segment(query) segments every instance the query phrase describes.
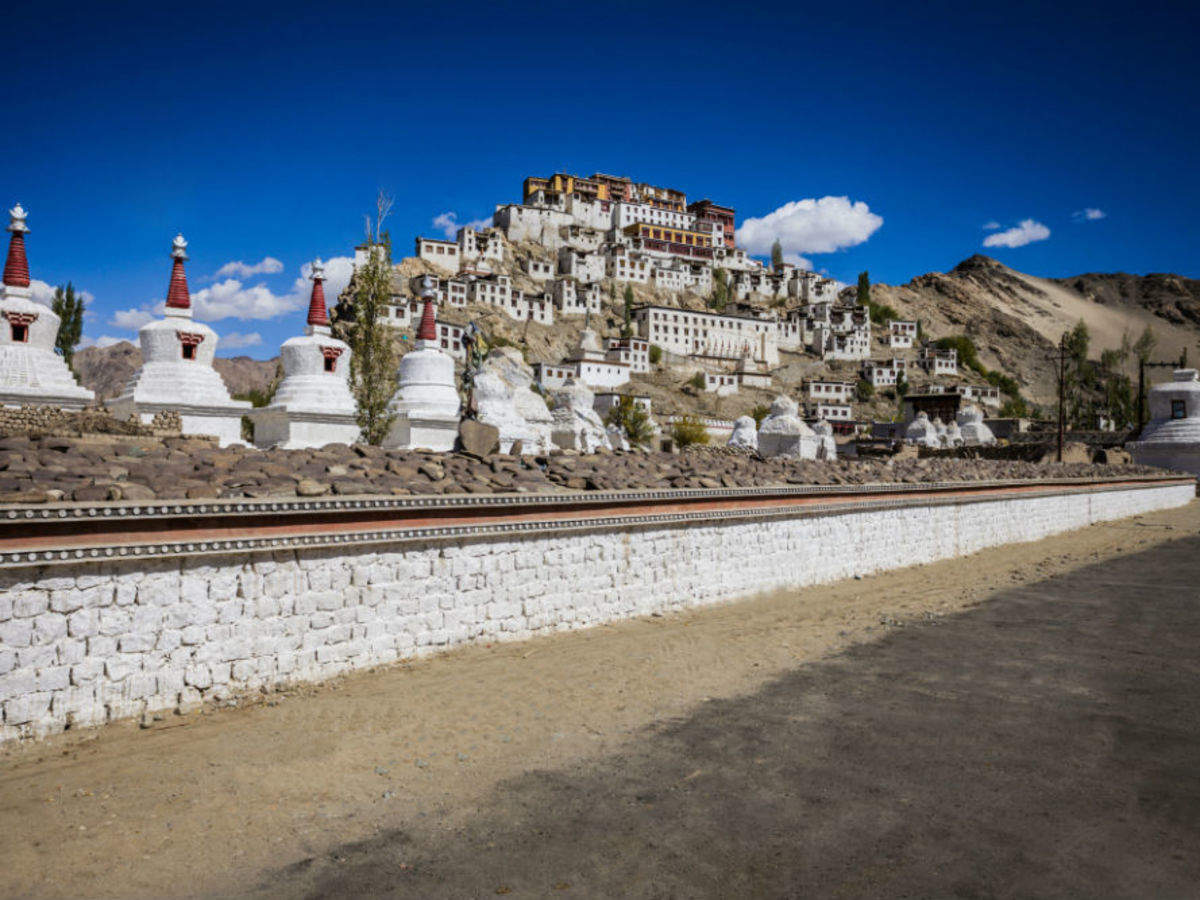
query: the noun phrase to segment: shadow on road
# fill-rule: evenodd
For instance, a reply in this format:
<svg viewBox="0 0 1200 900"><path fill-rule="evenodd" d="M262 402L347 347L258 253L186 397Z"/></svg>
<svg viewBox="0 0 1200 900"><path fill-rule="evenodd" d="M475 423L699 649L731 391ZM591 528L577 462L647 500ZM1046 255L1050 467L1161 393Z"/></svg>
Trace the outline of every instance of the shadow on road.
<svg viewBox="0 0 1200 900"><path fill-rule="evenodd" d="M354 845L269 876L260 887L273 896L585 896L710 897L757 896L1195 896L1200 873L1200 538L1188 538L1001 594L964 615L895 628L885 638L791 673L752 696L706 704L687 719L646 731L627 752L562 771L534 771L503 785L467 828L454 836L430 838L424 825Z"/></svg>

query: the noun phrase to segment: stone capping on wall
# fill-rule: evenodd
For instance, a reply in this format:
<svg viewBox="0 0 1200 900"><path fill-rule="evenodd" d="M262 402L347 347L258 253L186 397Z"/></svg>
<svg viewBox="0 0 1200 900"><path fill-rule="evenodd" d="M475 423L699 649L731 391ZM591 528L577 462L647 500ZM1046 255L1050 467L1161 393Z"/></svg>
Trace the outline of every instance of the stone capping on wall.
<svg viewBox="0 0 1200 900"><path fill-rule="evenodd" d="M1121 490L1137 485L1166 487L1194 483L1194 479L1166 474L1127 477L852 485L825 485L540 494L423 496L137 503L109 502L13 506L0 511L0 568L106 560L256 553L305 548L421 542L527 534L565 533L739 520L827 516L862 510L984 502L1015 494L1028 497ZM823 497L844 498L833 502L816 502Z"/></svg>

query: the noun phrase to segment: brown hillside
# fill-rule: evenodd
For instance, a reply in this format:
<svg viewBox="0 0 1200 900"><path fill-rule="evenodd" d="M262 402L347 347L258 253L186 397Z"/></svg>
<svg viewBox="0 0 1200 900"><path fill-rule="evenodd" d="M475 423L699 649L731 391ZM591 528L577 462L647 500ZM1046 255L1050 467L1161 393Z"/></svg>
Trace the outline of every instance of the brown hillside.
<svg viewBox="0 0 1200 900"><path fill-rule="evenodd" d="M77 352L72 364L82 385L96 392L98 399L111 399L119 394L129 379L142 364L141 352L132 342L122 341L105 348L90 347ZM213 366L221 375L232 394L245 394L252 390L265 390L275 377L278 358L264 361L241 356L232 358L216 358Z"/></svg>

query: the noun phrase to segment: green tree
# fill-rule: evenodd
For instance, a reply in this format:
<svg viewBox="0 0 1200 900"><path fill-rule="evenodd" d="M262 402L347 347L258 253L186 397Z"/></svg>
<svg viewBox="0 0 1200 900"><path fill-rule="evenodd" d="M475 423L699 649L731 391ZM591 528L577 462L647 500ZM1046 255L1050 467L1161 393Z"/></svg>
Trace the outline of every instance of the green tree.
<svg viewBox="0 0 1200 900"><path fill-rule="evenodd" d="M710 437L706 428L702 422L694 416L684 416L672 423L671 436L677 447L682 448L693 445L705 445L709 443Z"/></svg>
<svg viewBox="0 0 1200 900"><path fill-rule="evenodd" d="M629 396L621 396L617 404L610 410L606 418L606 424L618 426L632 445L639 446L648 446L653 438L653 430L650 424L649 414Z"/></svg>
<svg viewBox="0 0 1200 900"><path fill-rule="evenodd" d="M713 276L714 287L709 299L708 304L710 307L718 310L723 310L727 304L729 297L728 277L726 271L719 267L714 269Z"/></svg>
<svg viewBox="0 0 1200 900"><path fill-rule="evenodd" d="M777 273L782 272L784 263L782 246L780 240L776 239L771 248L771 267L773 271Z"/></svg>
<svg viewBox="0 0 1200 900"><path fill-rule="evenodd" d="M382 227L392 207L392 199L381 191L377 198L376 216L373 222L369 216L366 221L367 260L356 273L355 316L349 342L352 350L350 376L358 412L358 421L364 442L375 445L380 444L388 432L393 418L387 408L396 387L396 368L395 352L386 326L382 319L391 296L392 286L392 271L390 238Z"/></svg>
<svg viewBox="0 0 1200 900"><path fill-rule="evenodd" d="M67 365L71 366L74 354L82 336L82 326L84 310L83 297L75 293L72 282L68 282L65 287L61 285L56 288L51 305L52 311L61 319L55 342L55 350L62 355Z"/></svg>
<svg viewBox="0 0 1200 900"><path fill-rule="evenodd" d="M857 291L857 303L864 306L868 305L871 299L870 288L870 281L868 271L864 271L858 274Z"/></svg>
<svg viewBox="0 0 1200 900"><path fill-rule="evenodd" d="M861 378L857 381L856 390L856 399L860 402L869 402L874 396L875 391L873 386L870 381Z"/></svg>
<svg viewBox="0 0 1200 900"><path fill-rule="evenodd" d="M1144 362L1149 361L1157 345L1157 339L1148 325L1147 325L1137 340L1133 345L1132 349L1135 357L1139 362Z"/></svg>
<svg viewBox="0 0 1200 900"><path fill-rule="evenodd" d="M657 365L661 362L663 353L661 346L655 344L651 344L648 351L648 356L650 364Z"/></svg>
<svg viewBox="0 0 1200 900"><path fill-rule="evenodd" d="M699 390L703 390L705 388L706 382L705 376L703 372L696 372L687 382L687 384Z"/></svg>
<svg viewBox="0 0 1200 900"><path fill-rule="evenodd" d="M895 389L896 395L902 400L908 392L909 388L908 381L902 375L898 380Z"/></svg>
<svg viewBox="0 0 1200 900"><path fill-rule="evenodd" d="M758 404L750 411L749 415L755 420L756 427L760 426L762 422L770 413L770 408L765 404Z"/></svg>
<svg viewBox="0 0 1200 900"><path fill-rule="evenodd" d="M632 334L632 313L634 301L634 293L631 285L627 283L624 290L623 301L623 324L621 334L622 338L629 338Z"/></svg>

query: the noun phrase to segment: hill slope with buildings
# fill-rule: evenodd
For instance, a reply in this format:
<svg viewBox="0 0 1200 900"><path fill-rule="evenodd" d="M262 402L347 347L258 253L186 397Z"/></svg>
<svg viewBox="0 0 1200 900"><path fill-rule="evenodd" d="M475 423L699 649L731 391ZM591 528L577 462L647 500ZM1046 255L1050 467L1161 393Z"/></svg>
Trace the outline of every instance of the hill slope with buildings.
<svg viewBox="0 0 1200 900"><path fill-rule="evenodd" d="M1017 379L1035 402L1046 403L1054 397L1055 385L1051 355L1060 336L1082 320L1087 324L1092 340L1092 356L1105 349L1118 349L1124 339L1135 341L1147 327L1156 338L1155 358L1176 358L1185 347L1193 359L1200 344L1200 282L1172 275L1090 274L1060 279L1046 279L1018 272L989 257L977 255L963 261L948 272L923 274L900 286L872 285L872 300L890 305L901 315L921 320L924 331L936 337L961 333L973 339L982 362Z"/></svg>

